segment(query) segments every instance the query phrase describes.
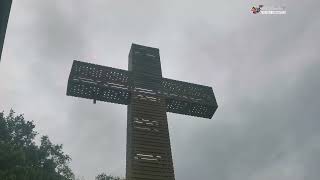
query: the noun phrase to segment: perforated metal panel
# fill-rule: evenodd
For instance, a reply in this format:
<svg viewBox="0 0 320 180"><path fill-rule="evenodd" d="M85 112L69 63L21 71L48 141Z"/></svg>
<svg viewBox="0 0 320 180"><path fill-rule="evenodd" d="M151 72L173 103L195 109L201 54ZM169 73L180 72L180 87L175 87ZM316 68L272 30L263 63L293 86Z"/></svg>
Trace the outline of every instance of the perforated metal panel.
<svg viewBox="0 0 320 180"><path fill-rule="evenodd" d="M129 102L131 91L140 92L144 92L144 94L154 94L158 93L162 95L166 98L167 110L169 112L182 114L206 118L211 118L217 108L217 105L213 91L211 87L199 85L165 78L162 78L161 75L150 78L152 76L146 76L145 72L141 73L132 73L129 71L78 61L74 61L69 78L67 91L67 95L78 97L127 105ZM143 79L144 83L137 81L130 83L129 78L134 76L139 79ZM144 68L150 72L151 68ZM158 68L157 72L161 72L161 68ZM140 51L139 57L143 56ZM147 57L155 57L150 55ZM161 78L161 83L158 82ZM146 71L143 67L142 70Z"/></svg>
<svg viewBox="0 0 320 180"><path fill-rule="evenodd" d="M217 103L213 91L211 87L194 84L180 81L163 78L161 85L161 93L166 97L167 111L169 112L194 116L206 118L212 118L213 115L217 108Z"/></svg>
<svg viewBox="0 0 320 180"><path fill-rule="evenodd" d="M128 71L113 68L89 63L86 63L78 61L74 61L72 67L68 82L67 95L72 96L109 102L127 105L129 102L130 95L129 86L129 78Z"/></svg>

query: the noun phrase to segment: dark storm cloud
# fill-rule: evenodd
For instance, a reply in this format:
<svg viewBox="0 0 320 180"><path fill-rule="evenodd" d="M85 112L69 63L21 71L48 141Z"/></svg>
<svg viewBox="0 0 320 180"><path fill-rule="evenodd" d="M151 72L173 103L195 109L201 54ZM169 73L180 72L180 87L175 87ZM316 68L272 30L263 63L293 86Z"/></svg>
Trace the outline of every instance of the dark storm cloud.
<svg viewBox="0 0 320 180"><path fill-rule="evenodd" d="M91 1L43 1L34 0L26 2L14 2L8 27L7 42L0 67L0 90L1 110L13 107L19 112L24 112L27 118L35 120L38 131L42 134L48 134L55 143L63 143L65 151L73 157L72 166L76 174L91 179L98 173L103 171L117 175L125 175L126 106L100 102L93 106L92 101L65 96L65 91L72 60L76 59L123 69L127 69L127 58L130 46L133 42L160 48L163 76L170 78L213 86L219 105L218 111L212 120L202 119L180 115L168 114L175 170L177 179L204 179L239 180L274 179L285 180L316 179L320 175L318 171L320 147L318 142L320 137L318 117L319 97L315 95L320 89L318 81L319 57L318 49L320 40L315 33L320 27L317 11L308 11L317 6L316 1L294 1L287 4L288 15L282 16L254 16L249 12L252 2L192 1Z"/></svg>

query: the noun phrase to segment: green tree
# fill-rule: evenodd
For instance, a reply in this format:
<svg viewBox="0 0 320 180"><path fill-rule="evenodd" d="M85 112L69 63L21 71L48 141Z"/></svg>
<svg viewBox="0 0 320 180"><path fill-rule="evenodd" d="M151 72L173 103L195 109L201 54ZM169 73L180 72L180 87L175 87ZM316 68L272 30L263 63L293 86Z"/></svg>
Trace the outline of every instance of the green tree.
<svg viewBox="0 0 320 180"><path fill-rule="evenodd" d="M32 121L26 121L22 115L15 116L15 113L12 109L6 117L2 111L0 114L0 179L3 180L69 180L74 179L74 175L68 165L71 159L71 158L62 151L62 145L58 145L52 144L48 137L49 136L42 136L40 146L36 145L34 139L37 133L34 129L36 127Z"/></svg>
<svg viewBox="0 0 320 180"><path fill-rule="evenodd" d="M104 174L106 173L102 173L98 175L95 177L95 180L126 180L124 179L119 178L121 177L116 177L108 175Z"/></svg>

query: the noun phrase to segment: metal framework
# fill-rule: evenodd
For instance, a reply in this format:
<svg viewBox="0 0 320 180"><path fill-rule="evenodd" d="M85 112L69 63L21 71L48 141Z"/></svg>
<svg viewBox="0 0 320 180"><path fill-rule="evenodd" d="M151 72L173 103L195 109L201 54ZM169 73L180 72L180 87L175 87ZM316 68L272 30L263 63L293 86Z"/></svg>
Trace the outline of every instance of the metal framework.
<svg viewBox="0 0 320 180"><path fill-rule="evenodd" d="M13 0L0 0L0 62L1 60L1 56L4 42L7 26L8 21L11 7L12 1Z"/></svg>
<svg viewBox="0 0 320 180"><path fill-rule="evenodd" d="M166 112L176 113L206 118L212 118L217 108L216 100L213 91L211 87L163 78L161 69L159 49L133 44L129 54L129 71L88 63L78 61L74 61L72 67L68 82L67 95L95 100L128 105L127 126L127 149L126 180L174 180L174 173Z"/></svg>

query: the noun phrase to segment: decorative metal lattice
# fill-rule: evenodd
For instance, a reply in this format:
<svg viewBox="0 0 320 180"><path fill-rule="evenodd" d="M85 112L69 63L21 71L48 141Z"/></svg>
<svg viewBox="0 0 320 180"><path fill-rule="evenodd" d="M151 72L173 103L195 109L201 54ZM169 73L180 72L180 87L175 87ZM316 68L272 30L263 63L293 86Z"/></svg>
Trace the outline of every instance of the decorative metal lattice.
<svg viewBox="0 0 320 180"><path fill-rule="evenodd" d="M130 71L123 70L79 61L74 61L69 78L67 93L67 95L72 96L121 104L128 105L130 97L131 91L140 92L146 94L138 96L153 99L146 95L153 95L157 93L162 94L166 99L168 113L169 112L207 118L212 118L215 111L216 103L215 97L211 87L194 84L165 78L161 78L161 86L156 93L154 89L139 88L129 83ZM146 76L144 80L149 79L150 83L154 79ZM140 84L137 82L136 86Z"/></svg>
<svg viewBox="0 0 320 180"><path fill-rule="evenodd" d="M72 96L103 101L127 105L129 101L129 78L128 71L113 68L94 64L77 61L74 61L69 78L67 91L67 95Z"/></svg>
<svg viewBox="0 0 320 180"><path fill-rule="evenodd" d="M212 118L217 106L214 94L212 88L207 86L198 85L190 83L174 80L163 78L162 82L162 86L161 93L166 97L167 109L168 112L176 113L194 116L206 118Z"/></svg>

